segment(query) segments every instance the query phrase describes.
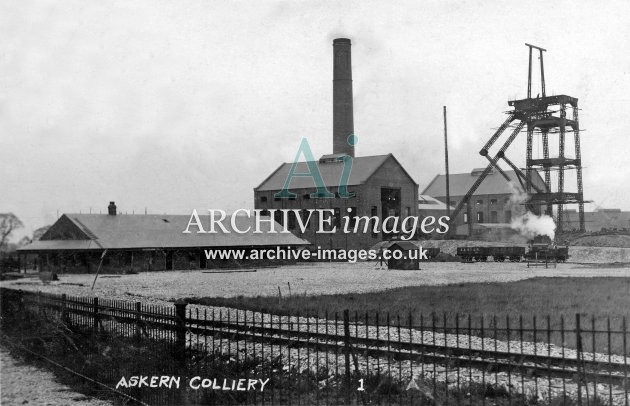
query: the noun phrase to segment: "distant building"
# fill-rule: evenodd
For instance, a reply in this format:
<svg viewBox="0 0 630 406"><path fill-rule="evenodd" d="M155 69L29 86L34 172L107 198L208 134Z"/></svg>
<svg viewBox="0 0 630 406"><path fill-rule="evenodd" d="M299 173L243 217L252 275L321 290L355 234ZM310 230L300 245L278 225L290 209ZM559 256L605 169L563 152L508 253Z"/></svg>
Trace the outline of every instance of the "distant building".
<svg viewBox="0 0 630 406"><path fill-rule="evenodd" d="M519 183L515 171L504 171L513 182L509 182L497 171L492 171L479 186L469 201L470 210L463 209L453 223L457 229L457 234L467 234L467 224L472 221L474 230L494 229L509 226L513 219L525 213L525 206L519 201L518 196L523 195L524 190ZM450 196L450 207L456 207L480 176L484 169L480 168L467 173L450 174L449 178ZM445 175L437 175L422 192L421 195L428 195L446 204L446 196ZM546 191L544 181L537 172L533 171L533 184ZM540 208L536 208L535 212L540 214Z"/></svg>
<svg viewBox="0 0 630 406"><path fill-rule="evenodd" d="M594 212L584 212L585 222L585 227L587 232L616 231L630 231L630 211L623 211L620 209L599 209ZM576 209L570 210L564 209L563 230L568 232L579 230L579 218Z"/></svg>
<svg viewBox="0 0 630 406"><path fill-rule="evenodd" d="M418 215L421 220L426 217L432 216L438 218L442 216L446 216L448 212L447 205L443 202L431 196L427 195L418 195ZM451 213L454 209L451 205L450 209Z"/></svg>
<svg viewBox="0 0 630 406"><path fill-rule="evenodd" d="M335 194L335 198L312 198L311 193L317 192L312 177L294 177L288 189L297 195L294 199L274 197L276 193L281 191L289 173L292 163L283 163L254 190L255 208L264 210L275 209L299 209L303 213L301 217L305 221L308 216L307 209L329 209L333 210L332 223L337 229L336 234L318 233L319 213L314 211L308 226L303 234L293 216L288 217L287 228L297 236L325 249L366 249L378 242L391 236L385 233L364 233L362 226L358 233L344 233L339 229L343 226L341 217L374 216L379 217L379 227L385 217L394 216L403 218L416 215L418 186L392 154L375 156L355 157L347 184L348 192L355 197L345 198L339 196L339 182L343 169L343 163L323 157L317 164L326 187L330 192ZM297 165L297 172L308 172L307 164L303 162ZM284 225L281 212L277 212L276 221Z"/></svg>
<svg viewBox="0 0 630 406"><path fill-rule="evenodd" d="M250 232L242 234L233 231L228 220L224 223L229 233L224 233L217 227L218 233L197 233L198 229L194 227L190 228L191 233L185 234L191 215L137 215L117 214L115 204L111 201L107 214L63 214L39 239L19 249L20 255L37 254L38 269L43 271L89 273L96 272L100 264L103 272L150 271L181 269L199 269L221 267L238 267L252 265L252 261L228 259L207 260L204 249L238 249L242 250L278 248L284 250L304 247L309 243L288 233L265 233L270 227L269 222L261 222L261 234ZM254 219L243 216L236 219L237 229L244 230L253 225ZM203 224L209 224L209 216L199 216ZM276 224L275 229L280 230L280 226Z"/></svg>

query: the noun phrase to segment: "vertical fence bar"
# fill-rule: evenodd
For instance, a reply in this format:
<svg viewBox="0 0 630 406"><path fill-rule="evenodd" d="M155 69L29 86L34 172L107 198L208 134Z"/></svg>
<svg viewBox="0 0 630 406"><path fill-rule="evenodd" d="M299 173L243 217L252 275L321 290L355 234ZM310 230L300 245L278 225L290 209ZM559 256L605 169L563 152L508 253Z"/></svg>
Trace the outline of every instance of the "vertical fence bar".
<svg viewBox="0 0 630 406"><path fill-rule="evenodd" d="M591 315L591 323L592 345L592 361L596 361L596 326L595 317ZM593 379L594 377L593 388L593 402L597 402L598 393L597 386L597 374L594 374ZM594 372L599 372L599 367L598 369ZM588 381L587 384L588 386Z"/></svg>
<svg viewBox="0 0 630 406"><path fill-rule="evenodd" d="M562 368L563 376L562 380L563 390L563 404L567 403L566 385L565 372L566 368L565 361L566 363L565 354L565 349L566 345L565 340L565 324L564 315L561 315L560 319L561 327L560 325L561 342L562 344L561 348Z"/></svg>
<svg viewBox="0 0 630 406"><path fill-rule="evenodd" d="M62 306L61 313L61 318L62 322L66 322L67 316L67 298L65 293L61 295Z"/></svg>
<svg viewBox="0 0 630 406"><path fill-rule="evenodd" d="M136 319L136 341L140 341L142 337L142 303L138 302L135 303L136 313L135 311Z"/></svg>
<svg viewBox="0 0 630 406"><path fill-rule="evenodd" d="M408 317L409 340L409 361L410 379L414 379L413 360L412 354L413 352L413 332L412 328L413 324L413 319L412 312L410 309Z"/></svg>
<svg viewBox="0 0 630 406"><path fill-rule="evenodd" d="M495 370L495 376L494 383L497 388L499 388L498 368L496 364L497 364L498 358L497 353L498 355L498 333L497 318L496 314L493 314L492 318L494 343L495 360L495 365L493 366ZM496 401L495 399L495 403L496 405Z"/></svg>
<svg viewBox="0 0 630 406"><path fill-rule="evenodd" d="M444 371L445 377L445 405L448 406L449 402L449 386L448 388L449 381L448 376L449 370L448 368L451 361L451 355L448 347L447 338L447 315L445 311L443 314L443 334L444 348L444 352L447 358L445 364L445 373Z"/></svg>
<svg viewBox="0 0 630 406"><path fill-rule="evenodd" d="M97 338L98 334L98 325L99 321L98 317L99 309L99 301L98 297L94 297L93 300L93 314L92 316L93 320L92 333L94 338ZM39 295L38 298L39 300Z"/></svg>
<svg viewBox="0 0 630 406"><path fill-rule="evenodd" d="M391 365L392 361L391 356L391 340L390 325L391 327L390 313L388 312L386 313L387 323L387 364L388 374L387 378L392 382ZM391 385L388 385L387 396L388 404L391 404Z"/></svg>
<svg viewBox="0 0 630 406"><path fill-rule="evenodd" d="M345 309L343 314L344 332L344 355L345 367L346 389L346 404L350 403L350 390L351 385L350 366L350 345L349 314L349 310Z"/></svg>
<svg viewBox="0 0 630 406"><path fill-rule="evenodd" d="M613 403L612 379L610 379L612 376L612 350L611 345L612 339L611 334L611 330L610 315L607 318L607 344L608 350L609 378L608 386L609 390L609 404L612 405Z"/></svg>
<svg viewBox="0 0 630 406"><path fill-rule="evenodd" d="M456 368L456 381L457 379L456 385L457 389L456 394L456 402L458 406L461 402L461 395L460 391L461 391L460 377L461 377L460 373L461 367L458 365ZM456 345L456 349L459 354L459 320L460 316L458 312L455 315L455 329Z"/></svg>
<svg viewBox="0 0 630 406"><path fill-rule="evenodd" d="M523 316L519 314L519 329L520 351L520 366L523 367L524 342L524 337ZM521 394L524 398L526 396L525 385L525 378L524 376L525 374L521 372Z"/></svg>
<svg viewBox="0 0 630 406"><path fill-rule="evenodd" d="M402 352L401 341L401 325L400 316L398 313L397 318L397 324L398 346L398 352ZM399 384L402 384L402 358L399 354L398 360ZM399 392L399 404L402 404L402 392Z"/></svg>
<svg viewBox="0 0 630 406"><path fill-rule="evenodd" d="M578 405L582 405L582 387L581 389L582 378L580 374L581 360L580 361L582 350L581 333L580 318L580 314L576 312L575 319L575 324L576 344L577 352L576 356L577 360L577 384L578 388L577 392L578 400Z"/></svg>
<svg viewBox="0 0 630 406"><path fill-rule="evenodd" d="M380 328L379 325L379 312L377 311L375 312L376 338L377 343L379 339ZM377 355L376 357L377 365L377 375L381 376L380 375L381 371L380 363L380 359L381 357Z"/></svg>
<svg viewBox="0 0 630 406"><path fill-rule="evenodd" d="M534 356L537 356L537 324L537 320L536 315L533 315L532 321L533 323L533 340L534 352ZM534 378L535 393L537 400L539 396L538 380L537 377L537 373L533 370Z"/></svg>
<svg viewBox="0 0 630 406"><path fill-rule="evenodd" d="M480 317L480 325L481 347L482 353L485 352L485 337L484 324L485 324L484 320L484 316L483 313ZM482 390L485 391L486 389L486 369L482 367ZM484 405L485 406L486 402L486 397L484 393L482 393L482 405Z"/></svg>
<svg viewBox="0 0 630 406"><path fill-rule="evenodd" d="M436 368L437 366L435 361L432 366L432 395L435 399L437 396L437 372ZM431 312L431 323L432 339L432 343L434 349L436 346L436 317L435 312Z"/></svg>
<svg viewBox="0 0 630 406"><path fill-rule="evenodd" d="M329 317L328 310L325 310L324 321L325 319L325 328L326 342L329 342L328 333L329 335ZM325 355L325 361L326 375L328 379L330 376L328 350ZM328 402L328 396L327 398L327 404Z"/></svg>
<svg viewBox="0 0 630 406"><path fill-rule="evenodd" d="M180 372L185 370L186 325L186 308L187 304L184 302L175 302L176 333L176 337L175 352L176 360L178 364L177 366Z"/></svg>
<svg viewBox="0 0 630 406"><path fill-rule="evenodd" d="M546 318L547 340L546 338L547 348L547 354L548 360L547 364L548 370L547 378L548 392L548 400L551 405L552 399L552 392L551 369L551 324L550 315L547 315ZM564 343L561 344L564 346Z"/></svg>
<svg viewBox="0 0 630 406"><path fill-rule="evenodd" d="M472 356L473 358L472 351L472 317L470 313L468 315L468 349L469 353L468 355L470 363L472 364ZM472 376L472 369L469 364L468 369L468 385L472 388L473 381ZM472 390L471 391L471 395L469 398L469 404L472 405L473 401Z"/></svg>
<svg viewBox="0 0 630 406"><path fill-rule="evenodd" d="M627 358L628 355L627 350L627 331L626 316L623 316L622 321L622 329L623 339L622 337L623 345L623 351L624 373L624 384L623 382L625 401L625 406L628 406L629 398L628 381L628 377L627 373L628 369Z"/></svg>

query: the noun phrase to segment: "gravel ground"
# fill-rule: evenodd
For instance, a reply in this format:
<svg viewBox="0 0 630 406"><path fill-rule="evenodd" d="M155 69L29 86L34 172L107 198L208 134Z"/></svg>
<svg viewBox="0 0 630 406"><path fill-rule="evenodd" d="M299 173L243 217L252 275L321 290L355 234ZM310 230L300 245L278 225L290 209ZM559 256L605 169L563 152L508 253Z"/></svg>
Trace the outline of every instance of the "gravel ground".
<svg viewBox="0 0 630 406"><path fill-rule="evenodd" d="M169 301L184 297L195 297L214 296L218 297L247 296L277 296L279 286L283 295L287 295L289 282L292 294L328 294L375 291L407 286L437 285L472 282L506 282L538 277L598 277L607 276L630 277L630 267L606 267L602 265L591 268L575 264L559 264L557 268L528 268L525 263L477 263L467 264L456 262L449 263L427 262L421 263L422 270L410 271L377 269L376 263L310 263L272 268L262 268L254 272L232 273L206 273L199 271L146 272L134 275L103 275L97 280L94 290L90 290L95 275L83 274L59 274L60 281L44 285L37 277L26 279L0 282L0 286L29 290L85 296L98 296L103 298L133 300L143 298L147 301Z"/></svg>
<svg viewBox="0 0 630 406"><path fill-rule="evenodd" d="M556 268L527 268L526 263L475 263L471 264L426 262L421 264L422 271L381 270L373 263L356 263L302 264L273 268L260 269L256 272L211 274L200 271L179 271L143 273L135 275L102 275L97 282L94 291L90 290L94 275L60 275L60 281L44 285L36 278L1 282L0 285L19 289L83 296L97 296L110 299L140 300L146 303L164 304L182 297L277 295L279 286L284 294L289 294L287 282L291 285L291 294L324 294L375 291L398 287L473 282L506 282L538 277L590 277L613 276L630 277L630 267L606 266L589 267L573 264L561 264ZM557 395L564 390L571 396L575 395L575 385L567 381L568 387L563 388L560 381L553 380L549 388L545 382L528 379L521 383L519 378L512 383L512 390L532 393L533 386L537 387L539 396L550 393ZM438 366L417 364L413 365L402 364L400 374L409 376L414 371L423 371L426 377L435 377L438 381L455 383L454 371L444 371ZM314 365L314 360L306 361L304 351L299 355L290 350L288 356L292 364ZM487 380L497 385L508 387L508 377L503 374L486 376ZM548 347L539 344L535 347L528 342L523 352L530 353L547 353ZM483 344L487 348L507 349L507 343L486 339ZM464 369L459 372L471 376L471 380L478 381L482 378L479 372ZM457 347L453 337L440 335L437 339ZM624 395L615 387L612 394L616 405ZM428 338L416 336L420 331L413 334L415 343ZM481 345L481 339L473 338L473 348ZM550 346L549 350L553 355L561 350L555 346ZM359 365L375 370L374 360L370 360L370 365ZM396 370L396 365L381 364L381 368L392 367ZM603 386L597 391L607 393L609 388ZM402 332L403 342L409 338L407 332ZM567 357L574 357L574 351L568 350ZM520 352L515 348L509 348L515 352Z"/></svg>
<svg viewBox="0 0 630 406"><path fill-rule="evenodd" d="M56 382L52 373L20 362L11 356L5 348L0 347L1 404L5 406L20 405L56 405L65 406L69 405L78 406L112 406L112 403L83 395L75 392L66 386Z"/></svg>

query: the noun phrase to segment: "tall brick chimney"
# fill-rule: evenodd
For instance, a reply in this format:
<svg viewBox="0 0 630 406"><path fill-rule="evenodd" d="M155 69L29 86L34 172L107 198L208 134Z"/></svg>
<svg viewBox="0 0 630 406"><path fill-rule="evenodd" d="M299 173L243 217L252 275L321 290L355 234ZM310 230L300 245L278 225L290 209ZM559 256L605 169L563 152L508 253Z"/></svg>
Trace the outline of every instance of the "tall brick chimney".
<svg viewBox="0 0 630 406"><path fill-rule="evenodd" d="M109 205L108 206L108 214L114 216L117 214L117 208L114 201L110 201Z"/></svg>
<svg viewBox="0 0 630 406"><path fill-rule="evenodd" d="M333 93L333 154L346 154L354 158L354 140L348 138L354 135L353 116L352 72L351 67L351 43L350 39L344 38L338 38L333 40L334 58Z"/></svg>

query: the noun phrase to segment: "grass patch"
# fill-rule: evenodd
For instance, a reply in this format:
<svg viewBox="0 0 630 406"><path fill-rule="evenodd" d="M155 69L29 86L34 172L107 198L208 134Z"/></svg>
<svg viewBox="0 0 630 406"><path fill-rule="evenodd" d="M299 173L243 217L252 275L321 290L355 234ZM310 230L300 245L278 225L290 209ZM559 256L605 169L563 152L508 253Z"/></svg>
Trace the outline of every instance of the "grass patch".
<svg viewBox="0 0 630 406"><path fill-rule="evenodd" d="M580 314L584 350L595 350L606 353L609 349L607 332L609 319L611 330L619 332L611 335L610 352L623 355L622 324L630 309L630 278L607 277L597 278L558 278L536 278L506 283L469 283L435 286L419 286L398 288L376 292L309 296L297 295L280 298L271 296L218 298L211 297L186 299L190 303L214 306L223 306L282 315L305 315L339 317L345 308L350 311L352 321L375 325L377 314L381 325L388 315L396 326L400 315L400 325L409 326L410 317L415 328L421 323L425 328L432 326L434 317L438 327L442 329L445 323L449 332L454 332L456 325L465 330L468 326L468 314L473 330L480 329L483 317L484 336L493 337L497 328L496 338L507 339L506 327L510 327L510 339L515 340L523 336L524 340L548 341L558 344L564 342L575 349L575 332L576 314ZM564 340L559 331L563 326L565 330ZM522 332L519 318L522 317Z"/></svg>

